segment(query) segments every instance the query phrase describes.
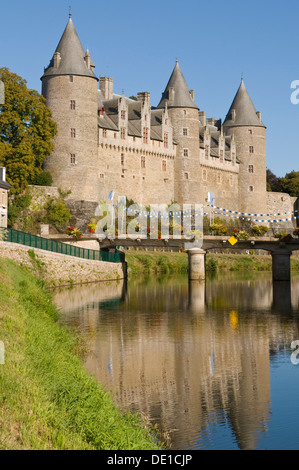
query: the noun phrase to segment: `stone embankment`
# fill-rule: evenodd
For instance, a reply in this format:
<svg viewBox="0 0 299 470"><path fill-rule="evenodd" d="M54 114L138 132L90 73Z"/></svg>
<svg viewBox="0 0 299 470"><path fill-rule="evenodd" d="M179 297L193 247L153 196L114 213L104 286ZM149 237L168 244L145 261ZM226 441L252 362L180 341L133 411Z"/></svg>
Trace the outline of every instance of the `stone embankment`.
<svg viewBox="0 0 299 470"><path fill-rule="evenodd" d="M67 255L59 254L8 242L1 241L0 244L0 258L7 258L14 261L19 265L23 265L28 267L37 275L49 285L56 286L63 286L102 281L115 280L123 279L125 275L124 267L122 263L115 263L99 261L92 261Z"/></svg>

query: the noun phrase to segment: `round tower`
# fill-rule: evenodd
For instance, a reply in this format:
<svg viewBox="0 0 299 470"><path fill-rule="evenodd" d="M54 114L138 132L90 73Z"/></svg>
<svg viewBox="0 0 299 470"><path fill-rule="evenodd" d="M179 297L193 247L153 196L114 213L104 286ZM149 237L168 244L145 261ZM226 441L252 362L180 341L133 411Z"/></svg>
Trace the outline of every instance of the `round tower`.
<svg viewBox="0 0 299 470"><path fill-rule="evenodd" d="M98 113L97 98L98 80L94 73L94 66L88 50L84 51L70 16L68 23L48 67L46 68L42 77L42 93L46 100L47 106L51 109L53 118L56 122L58 131L54 143L54 151L46 160L45 169L49 171L53 178L53 184L65 191L71 191L69 199L79 201L98 201L99 186L98 163Z"/></svg>
<svg viewBox="0 0 299 470"><path fill-rule="evenodd" d="M223 124L223 128L226 135L234 136L236 147L236 156L239 161L239 201L236 201L236 208L232 207L227 209L236 210L246 213L263 214L267 213L266 167L266 128L261 119L261 113L256 111L242 79L241 83L231 106Z"/></svg>
<svg viewBox="0 0 299 470"><path fill-rule="evenodd" d="M194 101L194 97L193 90L189 91L187 84L177 61L160 102L157 108L168 108L168 113L173 129L173 138L177 145L177 152L174 169L174 199L181 205L199 203L199 118L199 110Z"/></svg>

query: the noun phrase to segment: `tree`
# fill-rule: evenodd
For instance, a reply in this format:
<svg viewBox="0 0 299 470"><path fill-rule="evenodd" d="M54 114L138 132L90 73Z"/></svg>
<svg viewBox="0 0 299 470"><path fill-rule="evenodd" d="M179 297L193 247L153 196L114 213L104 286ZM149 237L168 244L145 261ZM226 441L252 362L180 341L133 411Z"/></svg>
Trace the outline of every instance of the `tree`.
<svg viewBox="0 0 299 470"><path fill-rule="evenodd" d="M281 182L284 193L285 192L295 197L299 197L299 171L294 171L294 170L291 172L286 174L285 177L281 178Z"/></svg>
<svg viewBox="0 0 299 470"><path fill-rule="evenodd" d="M281 182L281 178L276 176L271 170L267 169L266 175L267 177L267 191L279 192L283 192L282 184Z"/></svg>
<svg viewBox="0 0 299 470"><path fill-rule="evenodd" d="M5 86L5 104L0 106L0 165L7 167L7 180L12 186L12 192L19 194L41 173L43 164L46 158L53 150L53 139L56 133L56 124L51 118L51 113L45 104L45 100L37 91L27 89L26 80L11 72L6 68L0 68L0 78Z"/></svg>

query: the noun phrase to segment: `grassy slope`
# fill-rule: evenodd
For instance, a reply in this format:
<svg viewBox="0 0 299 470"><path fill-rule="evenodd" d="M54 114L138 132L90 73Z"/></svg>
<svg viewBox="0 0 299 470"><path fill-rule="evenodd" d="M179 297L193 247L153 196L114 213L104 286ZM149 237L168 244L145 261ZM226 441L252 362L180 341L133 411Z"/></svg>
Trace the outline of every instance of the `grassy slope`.
<svg viewBox="0 0 299 470"><path fill-rule="evenodd" d="M148 273L150 272L167 274L188 273L188 257L186 253L166 252L129 251L126 254L126 260L128 263L129 272L134 276L142 272ZM217 254L212 253L208 253L206 259L206 266L208 271L221 271L225 270L238 271L246 270L257 271L272 271L272 258L268 255ZM292 270L299 271L299 258L294 256L291 260Z"/></svg>
<svg viewBox="0 0 299 470"><path fill-rule="evenodd" d="M144 449L155 449L156 447L145 425L137 415L123 414L113 403L111 398L85 370L79 359L80 341L56 323L57 313L49 295L36 279L26 271L8 260L0 260L0 339L5 344L5 364L0 366L0 449Z"/></svg>

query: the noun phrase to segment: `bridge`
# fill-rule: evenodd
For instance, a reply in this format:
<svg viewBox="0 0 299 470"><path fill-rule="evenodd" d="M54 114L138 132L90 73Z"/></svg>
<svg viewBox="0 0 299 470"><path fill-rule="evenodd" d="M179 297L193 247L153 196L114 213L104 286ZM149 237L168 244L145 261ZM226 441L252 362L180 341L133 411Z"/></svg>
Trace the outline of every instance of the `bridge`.
<svg viewBox="0 0 299 470"><path fill-rule="evenodd" d="M293 252L299 250L299 239L292 239L288 241L281 240L277 238L257 237L239 241L233 246L229 241L230 237L218 236L204 236L201 242L201 246L196 247L195 243L193 249L189 239L181 238L177 239L171 237L159 240L147 238L139 238L137 234L136 238L120 238L110 239L106 238L98 240L101 249L107 249L120 246L147 248L185 248L187 243L188 249L187 249L189 264L189 280L205 280L205 267L206 253L212 249L247 250L262 250L272 255L272 271L273 281L290 281L291 275L291 264L290 259Z"/></svg>

